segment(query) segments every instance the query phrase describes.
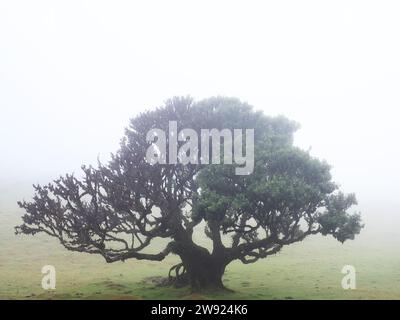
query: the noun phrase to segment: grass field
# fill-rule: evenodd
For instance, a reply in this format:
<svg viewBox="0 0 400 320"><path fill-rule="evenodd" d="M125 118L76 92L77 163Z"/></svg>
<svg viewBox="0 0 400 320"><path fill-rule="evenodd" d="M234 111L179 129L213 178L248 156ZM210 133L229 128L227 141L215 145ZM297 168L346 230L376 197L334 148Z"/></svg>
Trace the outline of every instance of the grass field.
<svg viewBox="0 0 400 320"><path fill-rule="evenodd" d="M156 286L152 281L155 277L166 276L169 269L177 260L174 256L168 257L163 263L130 260L124 263L108 264L99 256L70 252L61 247L56 240L45 236L15 236L13 227L20 222L18 214L0 212L0 299L194 299L375 299L400 299L400 247L399 224L387 221L381 225L377 223L378 219L366 220L366 227L358 238L343 245L329 237L318 236L287 247L278 254L251 265L244 265L235 262L229 266L224 278L224 284L235 292L224 294L191 294L188 290ZM56 291L44 291L41 287L41 268L45 265L54 265L57 273ZM344 265L353 265L356 269L357 290L344 290L341 286L342 275L341 270Z"/></svg>

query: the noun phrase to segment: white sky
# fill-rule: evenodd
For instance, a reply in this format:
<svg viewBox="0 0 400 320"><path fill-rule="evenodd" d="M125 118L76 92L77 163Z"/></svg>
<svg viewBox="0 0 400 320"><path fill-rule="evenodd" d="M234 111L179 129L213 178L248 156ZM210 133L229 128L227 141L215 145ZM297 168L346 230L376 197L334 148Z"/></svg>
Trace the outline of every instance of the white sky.
<svg viewBox="0 0 400 320"><path fill-rule="evenodd" d="M116 149L130 118L140 111L159 105L172 96L191 94L196 100L215 95L235 96L272 115L283 114L301 123L302 129L296 134L296 143L305 148L312 147L312 154L328 160L334 167L333 175L346 192L355 191L364 214L383 208L395 213L400 203L398 166L400 162L399 142L400 68L400 1L390 1L112 1L31 1L1 0L0 8L0 201L13 201L31 195L30 183L48 181L60 174L79 170L81 164L95 163L98 155L103 158Z"/></svg>

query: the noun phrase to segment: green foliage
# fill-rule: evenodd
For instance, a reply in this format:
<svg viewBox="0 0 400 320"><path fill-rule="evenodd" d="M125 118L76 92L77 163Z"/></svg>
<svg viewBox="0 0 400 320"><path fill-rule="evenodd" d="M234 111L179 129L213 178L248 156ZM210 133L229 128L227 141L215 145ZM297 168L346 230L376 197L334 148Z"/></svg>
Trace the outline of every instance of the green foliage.
<svg viewBox="0 0 400 320"><path fill-rule="evenodd" d="M349 239L354 239L355 235L359 233L363 226L361 223L361 218L360 214L355 214L351 215L345 211L357 202L354 194L346 195L340 192L339 194L336 194L329 197L326 204L326 211L318 218L319 222L322 227L321 233L324 235L330 234L339 241L343 243L345 241Z"/></svg>
<svg viewBox="0 0 400 320"><path fill-rule="evenodd" d="M274 235L278 243L287 244L302 240L306 235L320 233L326 235L330 234L341 242L353 238L362 228L361 218L359 214L350 214L346 211L356 203L354 194L344 195L333 181L330 172L330 167L325 161L321 161L293 145L293 134L298 126L284 117L280 117L271 119L266 117L261 128L258 132L255 151L255 166L253 174L246 176L237 176L233 169L234 165L217 165L209 166L200 171L198 180L201 191L195 198L194 214L198 220L202 218L208 221L216 220L221 222L222 231L227 234L231 232L233 240L238 237L237 233L243 233L242 241L248 241L243 237L247 233L252 233L251 242L262 238L266 235Z"/></svg>

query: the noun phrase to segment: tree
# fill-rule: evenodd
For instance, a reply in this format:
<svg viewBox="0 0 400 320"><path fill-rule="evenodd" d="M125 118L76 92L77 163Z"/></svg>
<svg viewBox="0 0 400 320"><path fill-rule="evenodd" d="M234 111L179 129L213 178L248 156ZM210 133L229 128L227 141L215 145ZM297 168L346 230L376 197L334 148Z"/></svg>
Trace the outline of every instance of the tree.
<svg viewBox="0 0 400 320"><path fill-rule="evenodd" d="M344 195L332 181L329 165L311 156L293 145L293 135L298 125L284 117L269 117L236 99L218 97L196 102L187 97L171 99L162 107L143 113L132 119L119 149L107 164L99 163L97 167L83 166L83 178L66 175L45 186L34 185L35 193L32 201L18 203L27 212L23 217L23 224L15 228L17 233L29 234L44 233L56 238L69 250L102 255L107 262L124 261L131 258L161 261L169 254L177 255L181 262L170 269L170 279L176 283L186 280L193 290L214 289L223 289L222 277L227 265L236 259L246 264L279 252L283 246L301 241L308 236L316 234L331 235L341 242L352 238L361 231L362 226L359 213L350 215L347 211L356 201L354 194ZM157 128L168 132L169 121L176 121L179 128L191 128L200 134L201 129L254 129L254 171L247 175L236 175L235 170L236 164L150 164L145 155L151 143L146 140L147 132ZM209 248L194 241L193 233L203 231L213 245ZM164 238L166 246L154 253L154 242Z"/></svg>

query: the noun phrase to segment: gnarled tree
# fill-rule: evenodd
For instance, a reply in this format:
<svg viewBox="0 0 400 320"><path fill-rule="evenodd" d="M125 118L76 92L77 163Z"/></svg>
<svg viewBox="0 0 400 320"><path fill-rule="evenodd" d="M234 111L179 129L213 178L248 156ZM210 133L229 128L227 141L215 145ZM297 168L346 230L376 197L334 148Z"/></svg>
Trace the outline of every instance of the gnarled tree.
<svg viewBox="0 0 400 320"><path fill-rule="evenodd" d="M350 215L347 211L356 201L355 196L342 194L331 178L329 165L316 159L293 145L293 134L297 128L296 124L283 117L269 117L236 99L226 98L213 98L197 102L189 98L175 98L166 102L165 106L141 114L132 120L118 151L107 164L99 163L97 167L83 167L83 178L66 175L45 186L34 185L36 193L31 202L18 202L26 211L21 226L16 227L17 233L31 234L44 233L59 239L60 243L69 250L102 255L107 262L123 261L131 258L161 261L170 253L179 256L181 262L170 270L170 276L176 275L176 279L187 279L194 291L208 288L223 289L222 277L227 265L235 259L247 264L276 253L284 246L301 241L307 236L315 234L331 235L341 242L353 238L362 228L359 214ZM150 163L145 155L150 145L145 136L152 129L160 129L168 132L169 121L177 121L178 129L191 128L200 135L201 129L254 129L254 171L247 175L236 175L235 170L238 164L170 164ZM194 241L193 233L201 231L211 240L212 246L202 246ZM164 239L165 247L155 253L153 245L159 239Z"/></svg>

